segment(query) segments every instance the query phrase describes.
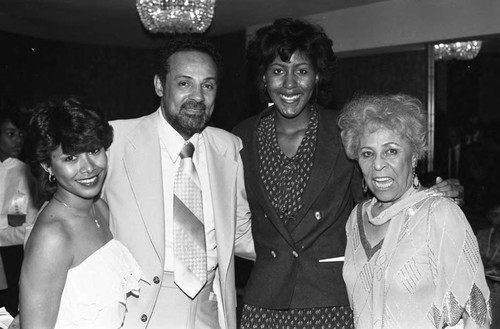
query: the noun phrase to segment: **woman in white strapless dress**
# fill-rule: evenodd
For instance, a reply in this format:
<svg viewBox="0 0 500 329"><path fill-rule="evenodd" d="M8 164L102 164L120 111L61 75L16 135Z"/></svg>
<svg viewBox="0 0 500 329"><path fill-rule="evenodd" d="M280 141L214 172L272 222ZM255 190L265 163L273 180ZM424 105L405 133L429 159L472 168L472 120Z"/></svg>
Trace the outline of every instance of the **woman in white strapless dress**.
<svg viewBox="0 0 500 329"><path fill-rule="evenodd" d="M74 328L111 329L120 328L126 315L126 301L128 296L139 294L139 282L142 272L130 252L118 241L114 239L108 227L108 205L99 197L107 169L106 150L112 142L112 130L100 112L74 99L68 99L63 101L43 104L38 107L30 123L30 148L31 164L49 199L40 212L25 244L25 256L21 273L20 322L21 328Z"/></svg>

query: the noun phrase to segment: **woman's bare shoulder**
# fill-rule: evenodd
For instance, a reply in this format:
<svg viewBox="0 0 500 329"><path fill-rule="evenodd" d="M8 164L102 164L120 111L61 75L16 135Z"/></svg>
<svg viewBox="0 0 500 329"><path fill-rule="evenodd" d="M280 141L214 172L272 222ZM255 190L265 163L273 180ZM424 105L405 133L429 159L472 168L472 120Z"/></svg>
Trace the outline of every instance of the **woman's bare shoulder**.
<svg viewBox="0 0 500 329"><path fill-rule="evenodd" d="M39 214L26 244L26 248L28 251L31 247L42 248L64 248L69 246L71 241L71 231L69 227L68 221L63 214L50 204L48 204Z"/></svg>

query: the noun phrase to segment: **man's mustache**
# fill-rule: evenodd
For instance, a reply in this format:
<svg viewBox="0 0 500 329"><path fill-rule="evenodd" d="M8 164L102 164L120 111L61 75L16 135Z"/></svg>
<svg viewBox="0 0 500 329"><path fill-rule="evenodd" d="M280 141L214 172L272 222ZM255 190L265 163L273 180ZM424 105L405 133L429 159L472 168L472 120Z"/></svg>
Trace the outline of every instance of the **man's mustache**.
<svg viewBox="0 0 500 329"><path fill-rule="evenodd" d="M194 100L187 100L186 102L181 105L181 109L188 109L205 111L206 109L206 104L205 106L204 102L198 102Z"/></svg>

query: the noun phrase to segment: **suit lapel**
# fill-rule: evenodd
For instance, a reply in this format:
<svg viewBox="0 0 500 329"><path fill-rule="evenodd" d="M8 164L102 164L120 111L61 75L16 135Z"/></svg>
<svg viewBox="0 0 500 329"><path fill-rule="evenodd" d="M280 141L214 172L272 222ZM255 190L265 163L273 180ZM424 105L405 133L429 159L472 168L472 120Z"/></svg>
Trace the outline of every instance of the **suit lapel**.
<svg viewBox="0 0 500 329"><path fill-rule="evenodd" d="M153 116L148 116L129 137L129 144L123 158L128 177L124 178L129 180L131 186L137 202L144 224L156 251L160 259L164 259L164 234L163 215L164 211L163 206L163 193L162 178L161 157L158 134L157 133L157 124Z"/></svg>
<svg viewBox="0 0 500 329"><path fill-rule="evenodd" d="M234 177L236 177L237 163L223 156L225 150L219 150L218 147L210 134L206 129L203 133L205 141L207 164L209 180L214 216L215 231L217 247L219 271L225 276L232 258L234 241L234 229L235 222L234 218L236 209L228 200L234 200L235 190Z"/></svg>
<svg viewBox="0 0 500 329"><path fill-rule="evenodd" d="M318 117L319 123L317 135L317 143L314 158L314 165L306 188L303 193L303 203L302 207L297 214L295 222L291 229L292 233L296 229L319 195L329 181L334 173L336 162L338 158L338 153L343 150L340 145L340 141L335 129L331 129L331 125L335 125L337 123L328 121L323 114L323 110L318 107ZM332 194L332 202L334 197Z"/></svg>
<svg viewBox="0 0 500 329"><path fill-rule="evenodd" d="M259 161L257 132L257 127L260 122L261 118L267 115L272 115L274 109L271 107L261 113L257 119L249 137L249 143L244 147L247 147L247 151L242 153L243 162L245 163L246 188L253 190L253 194L264 211L267 216L264 220L269 220L280 233L287 242L294 248L295 244L290 233L269 200L263 183L261 177L259 169Z"/></svg>

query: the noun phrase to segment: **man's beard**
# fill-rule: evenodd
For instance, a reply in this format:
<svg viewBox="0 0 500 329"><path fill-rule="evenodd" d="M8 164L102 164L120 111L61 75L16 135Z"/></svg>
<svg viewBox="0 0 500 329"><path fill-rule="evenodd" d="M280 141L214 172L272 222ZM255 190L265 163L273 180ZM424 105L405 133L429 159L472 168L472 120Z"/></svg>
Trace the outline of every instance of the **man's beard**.
<svg viewBox="0 0 500 329"><path fill-rule="evenodd" d="M201 132L206 126L210 118L207 113L206 109L206 105L202 102L197 102L193 100L189 100L182 104L179 112L177 115L173 115L164 110L167 120L172 127L182 135L191 137L196 133ZM189 109L194 109L198 111L197 114L185 113Z"/></svg>

